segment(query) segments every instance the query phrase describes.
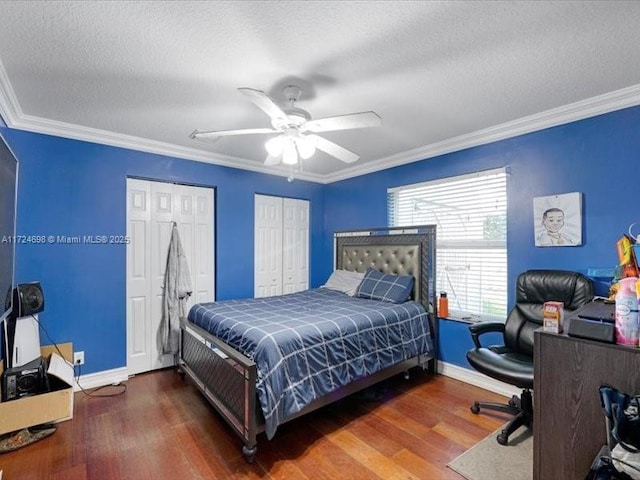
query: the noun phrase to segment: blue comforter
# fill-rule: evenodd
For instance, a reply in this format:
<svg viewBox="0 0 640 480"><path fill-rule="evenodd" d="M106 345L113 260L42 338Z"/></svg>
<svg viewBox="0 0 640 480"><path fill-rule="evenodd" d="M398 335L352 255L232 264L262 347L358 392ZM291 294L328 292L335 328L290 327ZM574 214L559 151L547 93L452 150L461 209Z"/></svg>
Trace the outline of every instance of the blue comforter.
<svg viewBox="0 0 640 480"><path fill-rule="evenodd" d="M193 305L187 318L252 359L257 365L257 386L258 398L265 416L265 433L270 440L280 423L316 399L354 381L417 355L430 353L432 349L428 318L423 306L415 302L399 304L351 297L339 292L321 288L282 296L243 300L233 300Z"/></svg>

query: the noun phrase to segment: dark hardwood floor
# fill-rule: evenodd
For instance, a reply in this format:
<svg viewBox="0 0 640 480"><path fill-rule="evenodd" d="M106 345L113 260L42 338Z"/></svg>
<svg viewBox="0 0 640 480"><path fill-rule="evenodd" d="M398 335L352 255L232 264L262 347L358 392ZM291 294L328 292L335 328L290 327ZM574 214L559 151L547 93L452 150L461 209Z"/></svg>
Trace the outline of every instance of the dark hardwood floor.
<svg viewBox="0 0 640 480"><path fill-rule="evenodd" d="M4 471L3 480L159 479L309 479L318 480L463 479L445 466L448 462L495 430L509 418L497 413L472 414L468 408L474 399L504 401L502 397L452 379L414 369L408 381L399 376L370 389L281 426L272 442L260 434L256 459L253 465L246 464L241 454L241 442L194 387L171 369L137 376L129 380L126 394L107 398L90 398L81 393L75 393L74 420L58 423L58 429L52 436L16 451L0 455L0 469ZM116 391L117 387L110 387L100 393Z"/></svg>

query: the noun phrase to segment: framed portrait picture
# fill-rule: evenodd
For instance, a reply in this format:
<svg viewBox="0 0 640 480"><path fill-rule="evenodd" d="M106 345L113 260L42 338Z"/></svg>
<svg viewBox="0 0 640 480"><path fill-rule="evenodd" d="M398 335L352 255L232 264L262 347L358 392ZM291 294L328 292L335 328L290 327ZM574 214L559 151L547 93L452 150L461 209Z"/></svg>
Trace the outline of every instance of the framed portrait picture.
<svg viewBox="0 0 640 480"><path fill-rule="evenodd" d="M533 198L535 246L540 247L559 247L578 246L582 245L582 194L578 192L564 194Z"/></svg>

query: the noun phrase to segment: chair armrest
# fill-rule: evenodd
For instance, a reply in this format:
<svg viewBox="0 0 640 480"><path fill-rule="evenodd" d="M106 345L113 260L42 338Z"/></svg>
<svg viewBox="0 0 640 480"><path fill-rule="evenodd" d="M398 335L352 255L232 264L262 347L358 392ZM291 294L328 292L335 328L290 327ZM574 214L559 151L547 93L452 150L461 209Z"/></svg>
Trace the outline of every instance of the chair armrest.
<svg viewBox="0 0 640 480"><path fill-rule="evenodd" d="M473 342L476 348L481 348L482 346L480 342L480 336L487 333L493 332L504 333L505 331L505 324L501 322L482 322L469 325L469 330L470 330Z"/></svg>

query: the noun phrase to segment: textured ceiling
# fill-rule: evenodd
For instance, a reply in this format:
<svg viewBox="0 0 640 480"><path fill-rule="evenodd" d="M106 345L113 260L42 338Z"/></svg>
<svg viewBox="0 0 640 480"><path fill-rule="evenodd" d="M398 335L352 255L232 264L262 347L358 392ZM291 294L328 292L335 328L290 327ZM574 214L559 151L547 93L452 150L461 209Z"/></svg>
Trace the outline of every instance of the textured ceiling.
<svg viewBox="0 0 640 480"><path fill-rule="evenodd" d="M263 167L265 135L222 138L209 144L188 138L193 129L216 130L270 127L268 117L236 90L239 86L260 89L280 101L282 87L294 82L304 91L298 105L318 118L374 109L382 118L382 127L323 133L325 137L361 155L361 160L349 166L320 152L306 162L298 177L327 182L544 127L640 103L640 2L553 2L269 1L194 2L55 1L0 1L0 114L10 127L76 138L261 171L279 172L278 167Z"/></svg>

